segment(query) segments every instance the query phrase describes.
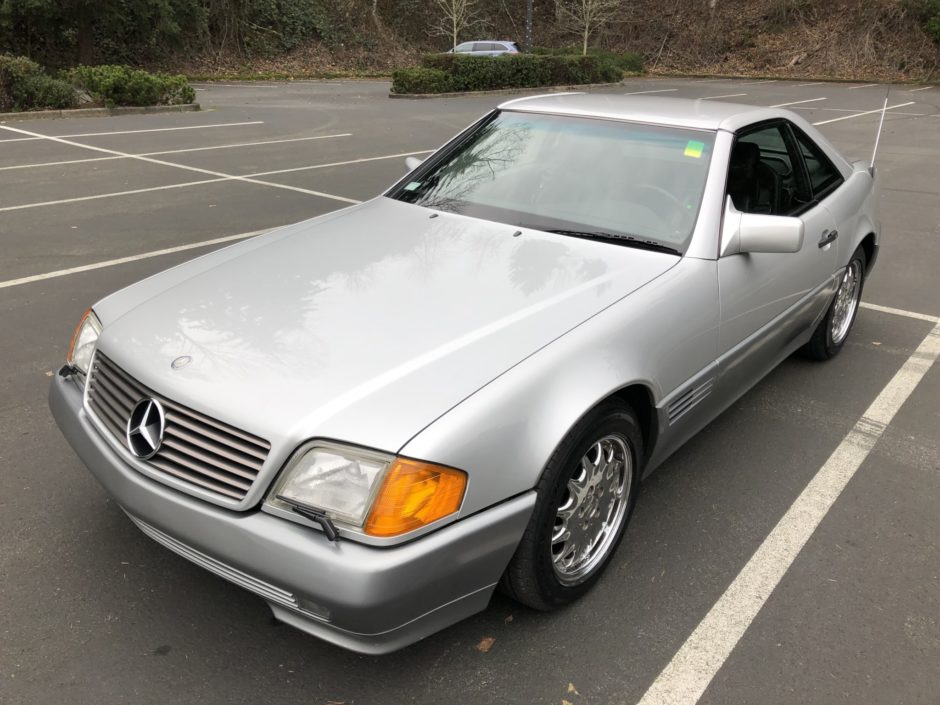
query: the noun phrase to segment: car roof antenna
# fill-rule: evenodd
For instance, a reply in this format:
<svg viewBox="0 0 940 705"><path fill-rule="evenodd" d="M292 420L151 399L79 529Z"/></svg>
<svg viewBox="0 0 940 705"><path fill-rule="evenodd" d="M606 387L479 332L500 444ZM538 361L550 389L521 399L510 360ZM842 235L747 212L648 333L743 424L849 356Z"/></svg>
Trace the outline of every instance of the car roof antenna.
<svg viewBox="0 0 940 705"><path fill-rule="evenodd" d="M872 175L874 175L874 166L883 126L889 98L890 88L890 84L888 84L884 100L883 108L882 110L873 151L869 170Z"/></svg>

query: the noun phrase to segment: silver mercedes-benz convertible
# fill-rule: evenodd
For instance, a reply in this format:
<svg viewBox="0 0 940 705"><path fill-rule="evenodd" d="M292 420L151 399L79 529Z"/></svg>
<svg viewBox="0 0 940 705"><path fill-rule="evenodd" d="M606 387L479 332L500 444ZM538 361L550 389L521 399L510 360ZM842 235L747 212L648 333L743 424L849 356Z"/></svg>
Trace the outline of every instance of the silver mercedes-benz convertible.
<svg viewBox="0 0 940 705"><path fill-rule="evenodd" d="M847 162L814 127L789 111L707 101L560 93L509 101L470 126L376 199L210 253L140 282L97 302L81 320L50 393L50 406L64 435L94 475L144 533L180 555L265 598L278 619L348 649L378 654L403 647L486 607L495 587L536 610L555 609L581 597L598 581L621 540L642 478L792 352L825 361L844 347L880 244L875 171L869 162Z"/></svg>

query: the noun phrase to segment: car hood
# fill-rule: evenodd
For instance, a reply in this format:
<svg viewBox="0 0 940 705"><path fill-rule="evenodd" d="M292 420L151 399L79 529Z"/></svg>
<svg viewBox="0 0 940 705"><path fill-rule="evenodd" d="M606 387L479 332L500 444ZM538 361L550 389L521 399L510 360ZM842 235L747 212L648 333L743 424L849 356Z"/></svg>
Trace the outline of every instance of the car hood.
<svg viewBox="0 0 940 705"><path fill-rule="evenodd" d="M270 440L274 451L289 452L298 442L313 437L331 438L395 452L424 427L514 365L612 303L666 271L679 260L677 256L527 230L430 210L384 197L221 250L158 275L110 296L95 307L104 324L99 348L143 383L171 399ZM182 355L192 357L189 364L173 370L171 362Z"/></svg>

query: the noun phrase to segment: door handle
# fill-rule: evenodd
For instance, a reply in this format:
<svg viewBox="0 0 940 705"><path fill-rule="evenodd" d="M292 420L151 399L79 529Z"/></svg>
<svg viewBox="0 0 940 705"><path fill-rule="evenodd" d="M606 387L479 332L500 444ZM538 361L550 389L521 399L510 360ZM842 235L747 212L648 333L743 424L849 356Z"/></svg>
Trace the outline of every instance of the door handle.
<svg viewBox="0 0 940 705"><path fill-rule="evenodd" d="M838 237L838 230L827 230L822 233L821 239L818 244L818 248L822 248L831 243L835 241Z"/></svg>

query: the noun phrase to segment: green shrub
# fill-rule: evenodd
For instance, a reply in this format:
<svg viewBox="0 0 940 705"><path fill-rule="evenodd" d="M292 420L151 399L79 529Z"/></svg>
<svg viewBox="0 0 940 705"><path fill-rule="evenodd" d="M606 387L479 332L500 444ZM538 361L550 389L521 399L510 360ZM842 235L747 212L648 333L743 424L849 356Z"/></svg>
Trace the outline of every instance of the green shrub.
<svg viewBox="0 0 940 705"><path fill-rule="evenodd" d="M22 84L22 98L24 107L18 108L31 110L54 109L65 109L77 107L78 101L78 96L72 85L65 81L42 74L26 78Z"/></svg>
<svg viewBox="0 0 940 705"><path fill-rule="evenodd" d="M74 107L77 103L77 97L74 89L66 82L55 79L45 74L41 66L27 58L2 54L0 58L0 112L46 109L60 109Z"/></svg>
<svg viewBox="0 0 940 705"><path fill-rule="evenodd" d="M518 54L495 57L481 57L452 54L431 54L422 57L421 62L424 69L438 71L450 76L452 86L450 90L469 91L612 82L622 79L622 70L607 57ZM397 93L407 91L393 88Z"/></svg>
<svg viewBox="0 0 940 705"><path fill-rule="evenodd" d="M642 57L638 54L631 52L626 52L617 55L619 67L626 72L638 74L644 72L644 65Z"/></svg>
<svg viewBox="0 0 940 705"><path fill-rule="evenodd" d="M64 76L75 87L88 93L96 102L100 102L109 107L116 106L143 106L167 104L171 105L192 103L195 99L195 92L184 76L154 73L119 65L102 65L100 66L79 66L65 72Z"/></svg>
<svg viewBox="0 0 940 705"><path fill-rule="evenodd" d="M940 0L905 0L902 4L902 9L911 14L922 27L930 39L936 43L940 44Z"/></svg>
<svg viewBox="0 0 940 705"><path fill-rule="evenodd" d="M623 71L631 73L642 73L644 69L643 61L641 56L632 52L616 53L601 49L589 48L588 55L607 60L616 65ZM533 47L531 53L538 55L563 56L581 56L582 52L579 46L572 45L560 48L538 47Z"/></svg>
<svg viewBox="0 0 940 705"><path fill-rule="evenodd" d="M443 93L455 90L452 75L444 71L432 68L407 68L395 71L393 75L392 92L407 94Z"/></svg>

